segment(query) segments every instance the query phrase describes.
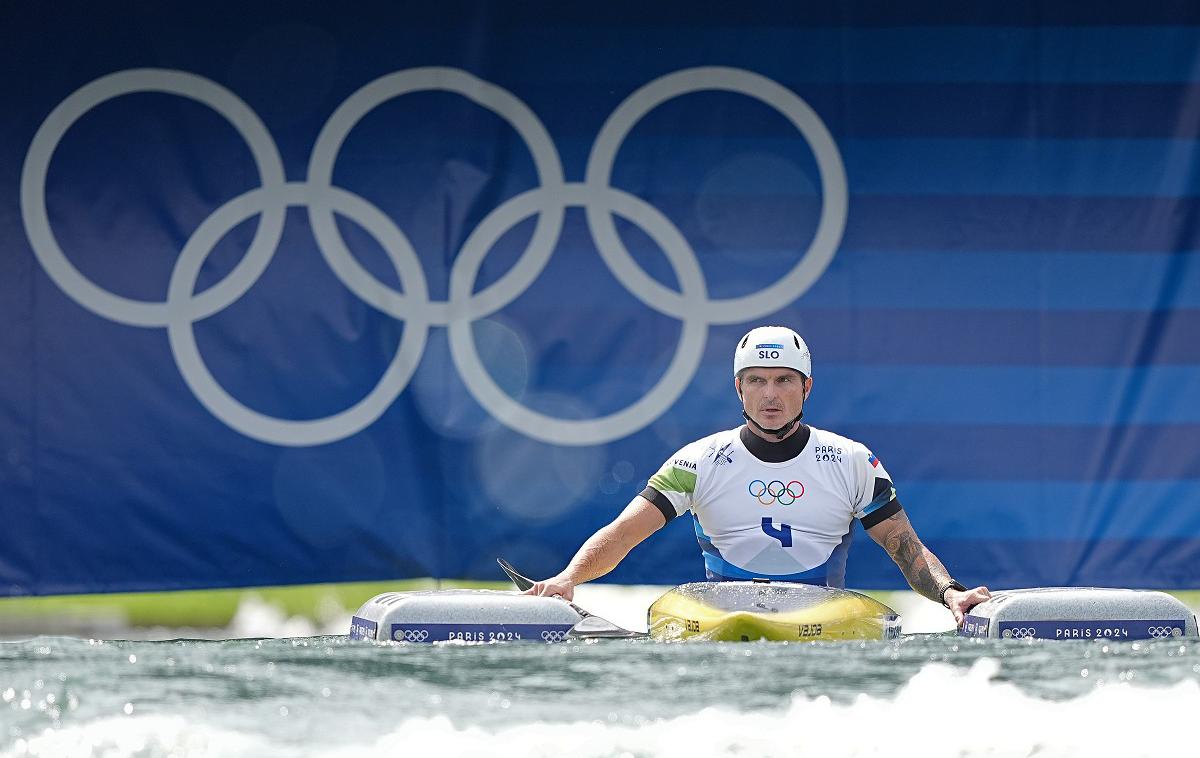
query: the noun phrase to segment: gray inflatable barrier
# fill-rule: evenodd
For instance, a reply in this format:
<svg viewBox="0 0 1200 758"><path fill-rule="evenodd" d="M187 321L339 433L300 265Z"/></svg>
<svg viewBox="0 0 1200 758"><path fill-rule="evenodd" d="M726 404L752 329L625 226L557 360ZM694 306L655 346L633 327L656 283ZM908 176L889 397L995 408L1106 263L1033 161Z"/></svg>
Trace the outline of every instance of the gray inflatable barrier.
<svg viewBox="0 0 1200 758"><path fill-rule="evenodd" d="M582 617L565 602L557 598L528 596L513 592L482 590L453 589L436 591L383 593L374 597L361 606L351 620L350 639L427 643L443 641L488 642L523 640L545 642L561 642Z"/></svg>
<svg viewBox="0 0 1200 758"><path fill-rule="evenodd" d="M1062 640L1098 639L1131 640L1197 637L1197 620L1189 608L1171 595L1161 592L1143 590L1065 587L1025 589L998 592L989 600L971 609L958 633L963 636L1006 639L1023 638Z"/></svg>

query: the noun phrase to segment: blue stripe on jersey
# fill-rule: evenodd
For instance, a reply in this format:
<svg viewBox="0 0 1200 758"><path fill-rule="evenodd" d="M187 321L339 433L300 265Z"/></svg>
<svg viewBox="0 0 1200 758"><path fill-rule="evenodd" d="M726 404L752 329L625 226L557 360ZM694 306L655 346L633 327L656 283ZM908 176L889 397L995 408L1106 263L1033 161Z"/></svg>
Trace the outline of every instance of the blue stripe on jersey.
<svg viewBox="0 0 1200 758"><path fill-rule="evenodd" d="M871 501L862 511L863 516L866 516L891 502L897 495L894 487L890 486L885 491Z"/></svg>
<svg viewBox="0 0 1200 758"><path fill-rule="evenodd" d="M693 514L694 527L704 560L707 579L714 581L747 581L755 578L816 584L838 588L845 588L845 574L848 551L853 539L853 528L849 529L843 539L834 549L824 564L806 571L787 575L775 575L749 572L727 561L704 532L698 520Z"/></svg>
<svg viewBox="0 0 1200 758"><path fill-rule="evenodd" d="M702 529L699 519L693 514L693 522L696 535L697 541L706 560L707 566L707 560L710 555L723 562L725 562L719 551Z"/></svg>

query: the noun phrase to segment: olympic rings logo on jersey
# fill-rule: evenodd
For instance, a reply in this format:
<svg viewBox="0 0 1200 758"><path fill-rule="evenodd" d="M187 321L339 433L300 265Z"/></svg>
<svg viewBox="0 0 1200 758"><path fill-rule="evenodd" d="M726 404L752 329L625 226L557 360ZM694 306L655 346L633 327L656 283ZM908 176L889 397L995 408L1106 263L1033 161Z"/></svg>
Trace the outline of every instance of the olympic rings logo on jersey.
<svg viewBox="0 0 1200 758"><path fill-rule="evenodd" d="M785 484L777 479L767 483L757 479L751 481L748 486L748 491L761 504L768 507L776 503L785 506L790 505L804 495L805 487L801 482L793 480Z"/></svg>
<svg viewBox="0 0 1200 758"><path fill-rule="evenodd" d="M320 445L348 437L371 425L405 389L421 359L430 326L447 327L453 362L472 397L499 421L530 438L559 445L596 445L629 436L652 423L676 401L698 369L711 325L743 323L771 314L798 298L824 273L836 251L846 224L848 193L842 157L822 120L801 97L773 80L745 69L712 66L684 69L656 78L627 97L603 123L589 154L583 182L567 182L554 141L535 113L511 92L457 68L415 67L387 74L363 86L335 109L315 140L305 181L287 181L277 145L257 114L236 94L207 78L175 69L129 69L98 78L70 94L45 118L28 149L21 178L21 216L34 253L47 274L65 294L92 312L117 323L146 328L165 328L174 360L189 389L209 412L239 433L269 443L294 446ZM114 98L146 91L198 100L224 117L247 142L262 185L224 203L193 230L175 262L164 301L133 300L97 286L68 260L51 229L46 200L46 182L51 160L67 129L92 109ZM783 115L808 143L819 172L823 205L812 242L790 271L758 292L727 298L710 298L700 262L682 232L655 206L609 184L616 157L628 133L649 112L675 97L713 89L757 98ZM620 411L590 419L563 419L531 409L502 390L485 368L474 341L472 322L498 312L526 291L549 263L569 207L581 207L603 262L624 287L650 308L682 321L681 338L665 373L645 395ZM258 281L279 248L288 207L304 207L323 258L337 278L368 305L406 324L395 355L375 387L351 407L322 418L303 420L279 418L253 410L226 392L203 361L192 326L232 305ZM531 153L540 185L506 200L482 219L453 258L446 301L430 300L425 274L408 236L376 206L332 183L336 158L351 129L378 105L403 95L431 91L454 92L497 114L514 128ZM260 222L245 256L224 279L197 294L199 274L220 240L237 225L256 216ZM374 277L348 250L334 215L344 216L376 239L395 269L403 287L396 289ZM477 293L474 286L487 254L508 231L534 215L538 219L530 241L511 269ZM615 215L644 231L666 255L680 290L665 286L642 269L618 237Z"/></svg>

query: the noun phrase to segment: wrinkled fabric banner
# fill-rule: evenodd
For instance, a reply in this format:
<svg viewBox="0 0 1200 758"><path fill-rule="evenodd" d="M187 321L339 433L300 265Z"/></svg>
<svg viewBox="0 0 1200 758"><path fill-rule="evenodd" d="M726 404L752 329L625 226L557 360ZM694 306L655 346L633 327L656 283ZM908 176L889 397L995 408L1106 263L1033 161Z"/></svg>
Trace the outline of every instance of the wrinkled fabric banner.
<svg viewBox="0 0 1200 758"><path fill-rule="evenodd" d="M1001 587L1074 584L1169 588L1200 587L1200 255L1197 251L1200 12L1191 6L1050 8L1037 4L938 13L869 2L754 19L720 5L615 6L602 24L585 7L451 3L367 11L298 4L286 13L220 2L202 10L76 7L53 14L29 6L5 8L0 151L0 594L13 595L308 583L416 577L500 579L497 555L538 576L558 571L585 537L616 514L682 444L741 422L730 370L734 342L751 326L777 322L797 328L812 348L815 386L805 420L866 443L885 462L917 531L962 581ZM609 579L667 585L704 577L690 518L679 518L635 551ZM903 588L901 573L859 528L846 573L851 587Z"/></svg>

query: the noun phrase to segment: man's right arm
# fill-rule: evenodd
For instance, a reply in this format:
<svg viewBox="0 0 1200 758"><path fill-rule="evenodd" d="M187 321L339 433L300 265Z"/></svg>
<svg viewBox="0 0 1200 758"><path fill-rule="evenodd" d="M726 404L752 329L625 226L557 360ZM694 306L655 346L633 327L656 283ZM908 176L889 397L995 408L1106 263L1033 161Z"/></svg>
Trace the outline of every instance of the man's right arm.
<svg viewBox="0 0 1200 758"><path fill-rule="evenodd" d="M602 576L616 567L633 548L667 523L664 515L656 505L639 494L629 504L613 521L600 529L585 541L564 570L554 577L538 582L523 594L550 596L560 596L567 600L572 600L575 586Z"/></svg>

